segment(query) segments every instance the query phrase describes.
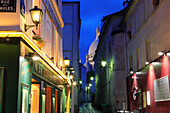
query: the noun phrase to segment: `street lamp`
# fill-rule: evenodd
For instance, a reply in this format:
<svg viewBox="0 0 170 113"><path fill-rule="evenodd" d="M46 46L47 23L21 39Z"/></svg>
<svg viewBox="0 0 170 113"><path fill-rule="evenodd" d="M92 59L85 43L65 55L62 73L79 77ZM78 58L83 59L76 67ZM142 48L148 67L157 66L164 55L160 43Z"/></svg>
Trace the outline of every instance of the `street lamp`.
<svg viewBox="0 0 170 113"><path fill-rule="evenodd" d="M92 85L92 83L89 83L90 88Z"/></svg>
<svg viewBox="0 0 170 113"><path fill-rule="evenodd" d="M102 61L101 64L104 68L105 67L107 63L105 62L107 61Z"/></svg>
<svg viewBox="0 0 170 113"><path fill-rule="evenodd" d="M79 84L82 84L82 81L80 79Z"/></svg>
<svg viewBox="0 0 170 113"><path fill-rule="evenodd" d="M72 79L73 79L73 75L70 75L69 78Z"/></svg>
<svg viewBox="0 0 170 113"><path fill-rule="evenodd" d="M64 63L66 67L69 66L70 62L70 61L67 57L64 59Z"/></svg>
<svg viewBox="0 0 170 113"><path fill-rule="evenodd" d="M94 79L93 75L92 77L91 75L90 80L93 81Z"/></svg>
<svg viewBox="0 0 170 113"><path fill-rule="evenodd" d="M43 13L42 9L38 8L38 6L34 6L34 8L29 10L31 17L32 20L35 25L26 25L25 23L25 32L30 28L36 26L36 28L39 26L37 25L41 23L41 20Z"/></svg>
<svg viewBox="0 0 170 113"><path fill-rule="evenodd" d="M74 80L73 83L74 86L77 84Z"/></svg>

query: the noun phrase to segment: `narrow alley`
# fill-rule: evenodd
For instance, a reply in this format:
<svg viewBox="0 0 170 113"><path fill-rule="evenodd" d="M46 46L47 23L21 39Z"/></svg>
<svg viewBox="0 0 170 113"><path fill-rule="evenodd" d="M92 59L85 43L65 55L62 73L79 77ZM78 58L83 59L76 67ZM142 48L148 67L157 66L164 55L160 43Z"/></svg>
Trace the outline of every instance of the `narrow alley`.
<svg viewBox="0 0 170 113"><path fill-rule="evenodd" d="M91 103L84 103L80 105L79 109L79 113L103 113L101 111L97 110L92 107Z"/></svg>

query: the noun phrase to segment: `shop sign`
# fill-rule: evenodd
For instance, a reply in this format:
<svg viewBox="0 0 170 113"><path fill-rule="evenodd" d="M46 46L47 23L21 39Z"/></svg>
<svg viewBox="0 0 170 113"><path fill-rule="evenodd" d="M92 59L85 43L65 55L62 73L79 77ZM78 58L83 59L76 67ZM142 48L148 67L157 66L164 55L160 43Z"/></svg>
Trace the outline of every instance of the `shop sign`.
<svg viewBox="0 0 170 113"><path fill-rule="evenodd" d="M34 68L33 71L35 73L46 79L47 79L56 84L62 84L60 82L62 81L53 73L46 67L41 63L37 61L35 61L33 65L34 65L33 68Z"/></svg>
<svg viewBox="0 0 170 113"><path fill-rule="evenodd" d="M0 0L0 12L16 12L16 0Z"/></svg>
<svg viewBox="0 0 170 113"><path fill-rule="evenodd" d="M154 88L155 98L155 102L164 101L170 100L169 84L169 79L168 74L167 76L160 78L156 80L154 80Z"/></svg>
<svg viewBox="0 0 170 113"><path fill-rule="evenodd" d="M20 0L20 11L21 15L25 18L25 2L27 1L23 0Z"/></svg>

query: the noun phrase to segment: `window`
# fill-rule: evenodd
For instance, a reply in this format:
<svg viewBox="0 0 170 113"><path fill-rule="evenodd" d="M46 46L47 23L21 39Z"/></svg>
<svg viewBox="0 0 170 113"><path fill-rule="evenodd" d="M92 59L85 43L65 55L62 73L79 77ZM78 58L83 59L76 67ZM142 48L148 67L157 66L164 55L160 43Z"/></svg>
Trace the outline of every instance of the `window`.
<svg viewBox="0 0 170 113"><path fill-rule="evenodd" d="M146 54L146 61L148 61L149 63L150 59L150 40L148 38L145 42L145 46Z"/></svg>
<svg viewBox="0 0 170 113"><path fill-rule="evenodd" d="M131 32L131 22L129 22L128 27L128 28L127 34L130 41L132 39Z"/></svg>

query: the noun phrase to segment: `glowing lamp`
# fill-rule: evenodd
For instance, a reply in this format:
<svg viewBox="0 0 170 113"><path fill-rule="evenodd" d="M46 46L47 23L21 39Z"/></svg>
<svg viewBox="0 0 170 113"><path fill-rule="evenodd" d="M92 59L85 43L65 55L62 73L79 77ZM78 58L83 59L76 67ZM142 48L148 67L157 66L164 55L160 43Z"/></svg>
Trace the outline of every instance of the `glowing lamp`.
<svg viewBox="0 0 170 113"><path fill-rule="evenodd" d="M131 71L130 70L130 74L133 74L135 72Z"/></svg>
<svg viewBox="0 0 170 113"><path fill-rule="evenodd" d="M161 56L165 53L162 51L161 51L157 53L159 54L157 55Z"/></svg>
<svg viewBox="0 0 170 113"><path fill-rule="evenodd" d="M39 23L40 25L43 13L42 9L38 8L38 6L34 6L34 8L29 10L31 17L32 20L35 25L26 25L25 23L25 31L26 31L30 28L36 26L37 28Z"/></svg>
<svg viewBox="0 0 170 113"><path fill-rule="evenodd" d="M36 6L34 6L34 8L29 10L29 12L30 12L33 23L36 24L37 27L38 25L39 24L41 23L41 20L43 13L41 9L40 9Z"/></svg>
<svg viewBox="0 0 170 113"><path fill-rule="evenodd" d="M74 80L73 85L75 86L77 84Z"/></svg>
<svg viewBox="0 0 170 113"><path fill-rule="evenodd" d="M68 78L73 79L73 75L69 75L71 76Z"/></svg>
<svg viewBox="0 0 170 113"><path fill-rule="evenodd" d="M149 63L150 62L145 62L145 65L148 65Z"/></svg>
<svg viewBox="0 0 170 113"><path fill-rule="evenodd" d="M39 56L35 53L32 57L33 60L39 60Z"/></svg>
<svg viewBox="0 0 170 113"><path fill-rule="evenodd" d="M69 66L70 62L70 61L67 57L64 59L64 63L66 67Z"/></svg>
<svg viewBox="0 0 170 113"><path fill-rule="evenodd" d="M91 87L92 85L90 82L89 86Z"/></svg>
<svg viewBox="0 0 170 113"><path fill-rule="evenodd" d="M107 61L102 61L101 64L104 68L105 67L107 63L105 62Z"/></svg>
<svg viewBox="0 0 170 113"><path fill-rule="evenodd" d="M79 84L82 84L82 81L80 79Z"/></svg>
<svg viewBox="0 0 170 113"><path fill-rule="evenodd" d="M94 77L90 77L90 80L93 81L94 79Z"/></svg>

